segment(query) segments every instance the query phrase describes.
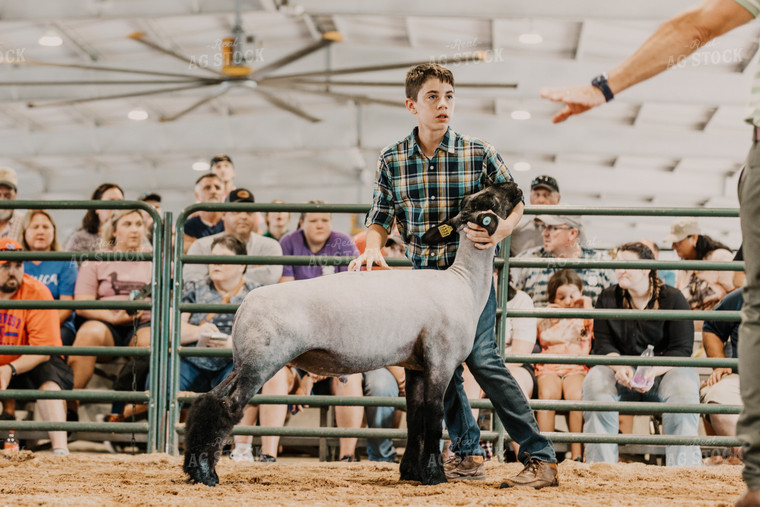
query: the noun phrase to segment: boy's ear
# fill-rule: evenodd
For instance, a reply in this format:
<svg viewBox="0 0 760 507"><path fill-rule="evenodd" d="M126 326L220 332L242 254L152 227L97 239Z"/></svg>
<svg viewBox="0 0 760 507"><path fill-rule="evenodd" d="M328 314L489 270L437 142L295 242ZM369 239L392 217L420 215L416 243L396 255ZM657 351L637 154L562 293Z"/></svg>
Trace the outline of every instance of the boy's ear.
<svg viewBox="0 0 760 507"><path fill-rule="evenodd" d="M405 105L406 107L411 113L416 114L416 103L413 99L407 98L405 100Z"/></svg>
<svg viewBox="0 0 760 507"><path fill-rule="evenodd" d="M430 244L438 244L450 240L456 233L456 228L453 219L450 219L445 222L426 231L421 239L423 243Z"/></svg>

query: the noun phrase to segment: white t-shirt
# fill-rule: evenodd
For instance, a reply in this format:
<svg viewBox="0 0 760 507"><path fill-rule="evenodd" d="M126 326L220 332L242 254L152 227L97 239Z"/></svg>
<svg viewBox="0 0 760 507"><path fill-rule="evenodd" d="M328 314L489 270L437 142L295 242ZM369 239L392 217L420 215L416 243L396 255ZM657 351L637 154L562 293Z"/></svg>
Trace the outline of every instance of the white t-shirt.
<svg viewBox="0 0 760 507"><path fill-rule="evenodd" d="M505 352L510 353L513 341L518 340L529 343L531 347L536 343L537 329L537 318L511 318L507 317L505 324ZM509 310L527 310L535 308L533 302L529 295L523 291L518 290L513 299L507 302L507 315L509 315Z"/></svg>

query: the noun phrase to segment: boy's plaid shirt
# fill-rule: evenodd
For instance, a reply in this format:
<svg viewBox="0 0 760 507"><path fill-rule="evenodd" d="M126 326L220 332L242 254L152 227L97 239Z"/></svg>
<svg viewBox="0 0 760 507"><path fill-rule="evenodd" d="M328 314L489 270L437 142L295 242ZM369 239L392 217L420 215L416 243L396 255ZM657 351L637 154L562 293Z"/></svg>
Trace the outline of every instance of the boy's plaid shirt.
<svg viewBox="0 0 760 507"><path fill-rule="evenodd" d="M459 212L463 197L476 192L490 184L498 182L512 181L512 177L506 165L493 147L479 139L461 135L449 128L431 160L426 157L417 142L417 126L409 136L383 150L379 159L373 197L373 205L366 218L365 225L377 224L390 231L395 217L409 257L415 266L429 266L448 267L453 263L458 245L458 235L453 235L451 241L438 245L426 245L421 242L422 235L429 229L438 225Z"/></svg>

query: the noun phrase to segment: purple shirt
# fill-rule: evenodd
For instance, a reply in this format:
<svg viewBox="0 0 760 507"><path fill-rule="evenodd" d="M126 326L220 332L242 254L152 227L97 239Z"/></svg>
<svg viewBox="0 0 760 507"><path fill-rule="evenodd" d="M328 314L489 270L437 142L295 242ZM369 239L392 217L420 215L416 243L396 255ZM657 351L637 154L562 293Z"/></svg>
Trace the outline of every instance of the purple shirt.
<svg viewBox="0 0 760 507"><path fill-rule="evenodd" d="M357 257L359 253L351 237L340 232L332 231L323 248L315 255L309 248L302 230L299 229L282 237L280 243L284 255L312 256L314 260L310 265L298 266L284 265L282 276L293 277L297 280L309 279L333 273L347 271L348 266L337 266L321 261L316 257L325 256L342 256Z"/></svg>

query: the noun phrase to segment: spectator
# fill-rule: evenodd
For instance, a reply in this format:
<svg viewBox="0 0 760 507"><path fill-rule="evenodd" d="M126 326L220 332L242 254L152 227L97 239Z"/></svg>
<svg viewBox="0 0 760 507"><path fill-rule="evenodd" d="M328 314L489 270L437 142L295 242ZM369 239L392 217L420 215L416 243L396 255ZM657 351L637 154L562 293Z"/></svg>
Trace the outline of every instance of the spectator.
<svg viewBox="0 0 760 507"><path fill-rule="evenodd" d="M144 224L139 210L115 210L107 222L102 234L103 245L109 245L105 252L121 252L126 260L110 261L85 261L80 268L75 288L74 299L78 301L129 301L131 291L143 291L152 281L152 263L148 261L129 261L129 254L144 251ZM77 332L73 346L127 346L148 347L150 343L150 311L139 311L135 314L125 310L83 309L76 312L84 320ZM74 389L82 389L86 387L93 374L97 357L93 356L69 356L69 363L74 373ZM69 404L69 410L76 410L76 404Z"/></svg>
<svg viewBox="0 0 760 507"><path fill-rule="evenodd" d="M589 319L565 319L550 318L537 320L537 337L543 354L585 355L590 353L593 336L593 321ZM538 398L544 400L581 400L583 381L589 368L584 365L537 364L535 368L538 385ZM590 298L582 295L583 283L579 275L573 270L565 269L557 272L550 278L547 289L551 308L580 308L589 309L593 307ZM537 421L542 432L555 432L555 411L551 410L537 411ZM571 433L580 433L583 429L583 413L579 411L571 411L568 415L568 427ZM582 445L578 443L571 443L571 460L582 460Z"/></svg>
<svg viewBox="0 0 760 507"><path fill-rule="evenodd" d="M709 378L704 383L700 392L702 403L712 403L734 405L743 405L740 390L740 378L736 368L714 368ZM705 321L702 332L703 345L708 357L714 357L721 358L726 357L726 349L730 349L731 358L737 358L739 335L739 322L717 321ZM736 427L739 418L739 414L710 414L705 416L706 422L712 429L714 434L721 436L736 436ZM735 290L727 295L713 310L720 311L740 311L743 304L742 290ZM733 447L732 452L737 458L742 455L741 447Z"/></svg>
<svg viewBox="0 0 760 507"><path fill-rule="evenodd" d="M596 365L589 371L583 384L583 400L601 402L632 401L644 401L680 404L699 403L699 379L695 369L686 367L652 367L647 377L654 380L649 388L632 386L634 370L631 366L610 366ZM651 344L656 356L690 357L693 349L694 327L690 320L618 320L596 319L594 323L594 342L592 353L597 355L638 356ZM663 284L655 270L616 269L618 283L604 290L596 303L596 308L609 309L688 310L689 306L682 294L675 288ZM663 419L665 433L670 435L697 436L699 416L695 414L665 413ZM619 428L617 412L585 412L584 432L595 434L617 434ZM692 466L702 464L699 446L666 446L666 466ZM618 453L616 444L586 444L586 462L618 463ZM651 250L641 243L629 243L619 247L617 259L627 261L642 259L654 260Z"/></svg>
<svg viewBox="0 0 760 507"><path fill-rule="evenodd" d="M26 274L44 284L50 291L54 299L61 300L73 300L77 274L77 264L72 261L64 261L48 260L46 261L24 261L24 269ZM55 221L49 212L37 209L28 211L24 216L21 223L20 242L25 250L38 252L55 251L60 251ZM64 345L72 345L76 334L73 311L60 308L57 312L59 316L61 340Z"/></svg>
<svg viewBox="0 0 760 507"><path fill-rule="evenodd" d="M72 371L59 355L51 355L22 354L24 355L0 355L0 389L40 389L46 391L70 390L72 386ZM56 311L52 309L1 309L0 316L3 325L0 329L0 344L5 345L61 346L59 319ZM0 300L53 300L49 290L41 283L24 273L24 266L21 261L0 261ZM37 404L43 421L54 422L63 422L67 419L64 404L61 400L38 400ZM49 434L54 455L69 455L66 431L50 431ZM13 239L3 238L0 241L0 251L20 251L23 247Z"/></svg>
<svg viewBox="0 0 760 507"><path fill-rule="evenodd" d="M210 162L210 172L219 177L223 183L223 190L225 196L237 188L234 183L234 179L236 175L236 171L231 158L227 155L219 155L213 157Z"/></svg>
<svg viewBox="0 0 760 507"><path fill-rule="evenodd" d="M254 256L282 256L282 249L275 239L265 238L253 231L254 214L250 212L225 212L222 219L223 231L219 233L200 239L194 243L187 253L191 255L209 255L211 251L211 243L217 238L230 233L245 244L247 249L247 255ZM283 267L279 265L268 265L254 266L250 265L247 270L245 275L247 279L261 285L266 285L277 283L282 275ZM199 264L186 264L183 269L183 276L185 280L196 280L204 278L208 273L208 266ZM246 189L241 188L235 190L228 195L225 202L236 203L254 203L254 195Z"/></svg>
<svg viewBox="0 0 760 507"><path fill-rule="evenodd" d="M162 198L159 194L152 192L146 192L139 197L139 200L152 206L160 216L161 214L161 202ZM146 237L152 245L153 240L153 218L151 214L144 210L140 210L145 225L146 233Z"/></svg>
<svg viewBox="0 0 760 507"><path fill-rule="evenodd" d="M18 236L20 225L23 215L23 211L16 209L0 209L0 237L14 238ZM0 201L5 200L16 200L18 188L18 178L15 170L7 167L0 167Z"/></svg>
<svg viewBox="0 0 760 507"><path fill-rule="evenodd" d="M529 258L534 257L603 260L610 259L606 253L600 253L580 245L579 238L582 227L580 217L567 215L540 215L535 218L537 227L541 231L543 238L543 246L530 249L517 256L521 258ZM557 270L554 266L544 268L514 268L509 271L512 282L517 289L525 291L530 296L537 307L547 306L548 302L546 289L550 278ZM610 270L594 268L576 270L583 280L584 287L583 295L590 297L593 303L604 289L615 283L614 272Z"/></svg>
<svg viewBox="0 0 760 507"><path fill-rule="evenodd" d="M214 304L241 303L247 294L260 285L244 277L246 266L233 264L210 264L208 275L201 280L185 282L182 302L193 303ZM184 313L182 317L181 342L182 346L231 347L231 335L234 313ZM180 361L180 391L206 392L213 388L231 372L233 365L232 358L200 357L182 357ZM251 426L260 416L262 426L283 426L287 412L287 405L265 405L260 408L248 405L245 409L242 424ZM214 238L211 247L211 255L225 256L246 255L246 245L233 235L223 235ZM285 382L293 383L293 374L289 368L284 368L262 386L262 394L286 395L291 391ZM239 461L254 461L251 446L251 436L237 435L235 439L235 448L231 457ZM261 461L272 461L276 459L279 436L262 436L262 448ZM219 339L226 335L227 339Z"/></svg>
<svg viewBox="0 0 760 507"><path fill-rule="evenodd" d="M184 225L184 252L186 253L194 241L204 237L223 232L224 226L222 219L223 213L215 211L200 211L188 218ZM211 173L207 173L202 175L196 180L194 194L197 203L222 203L225 195L224 191L224 184L221 178L215 174Z"/></svg>
<svg viewBox="0 0 760 507"><path fill-rule="evenodd" d="M289 232L288 228L291 218L290 212L267 212L264 219L266 224L267 230L263 235L265 237L271 238L279 241L285 234ZM285 202L281 200L275 200L271 202L282 204Z"/></svg>
<svg viewBox="0 0 760 507"><path fill-rule="evenodd" d="M675 287L683 293L692 309L699 310L710 310L728 293L736 288L733 283L734 271L712 271L680 270L677 275ZM696 218L677 219L672 225L671 232L666 241L672 244L673 249L681 259L688 260L723 261L733 261L733 255L728 247L706 235L702 235Z"/></svg>
<svg viewBox="0 0 760 507"><path fill-rule="evenodd" d="M335 266L318 258L325 256L339 256L354 257L358 255L358 250L349 236L331 229L331 213L310 212L301 214L298 229L282 237L280 241L283 255L306 255L314 257L314 262L306 266L284 266L281 281L304 280L347 270L347 266ZM336 378L325 378L309 374L314 382L314 394L332 394L342 396L362 396L362 374L355 374L344 377L345 383ZM362 407L336 406L335 411L336 422L339 427L360 428L364 415ZM355 454L357 438L340 438L340 461L356 461ZM311 204L323 204L323 201L310 201Z"/></svg>
<svg viewBox="0 0 760 507"><path fill-rule="evenodd" d="M94 252L102 250L107 246L101 243L101 235L105 226L108 222L114 210L110 209L91 209L86 212L82 222L82 226L73 232L66 241L65 250L72 252ZM94 201L98 200L102 201L123 200L124 198L123 190L117 185L113 183L103 183L97 187L91 196L90 200Z"/></svg>
<svg viewBox="0 0 760 507"><path fill-rule="evenodd" d="M519 222L511 236L510 245L510 255L515 256L529 249L539 247L543 245L543 237L542 232L538 229L534 220L534 215L525 215ZM540 175L533 179L531 183L531 190L529 198L531 205L558 205L561 199L558 183L555 178L547 175Z"/></svg>
<svg viewBox="0 0 760 507"><path fill-rule="evenodd" d="M666 285L675 286L676 272L672 270L658 270L659 275ZM659 260L660 254L660 250L657 244L653 241L649 239L642 239L638 241L651 249L654 256L655 260Z"/></svg>

